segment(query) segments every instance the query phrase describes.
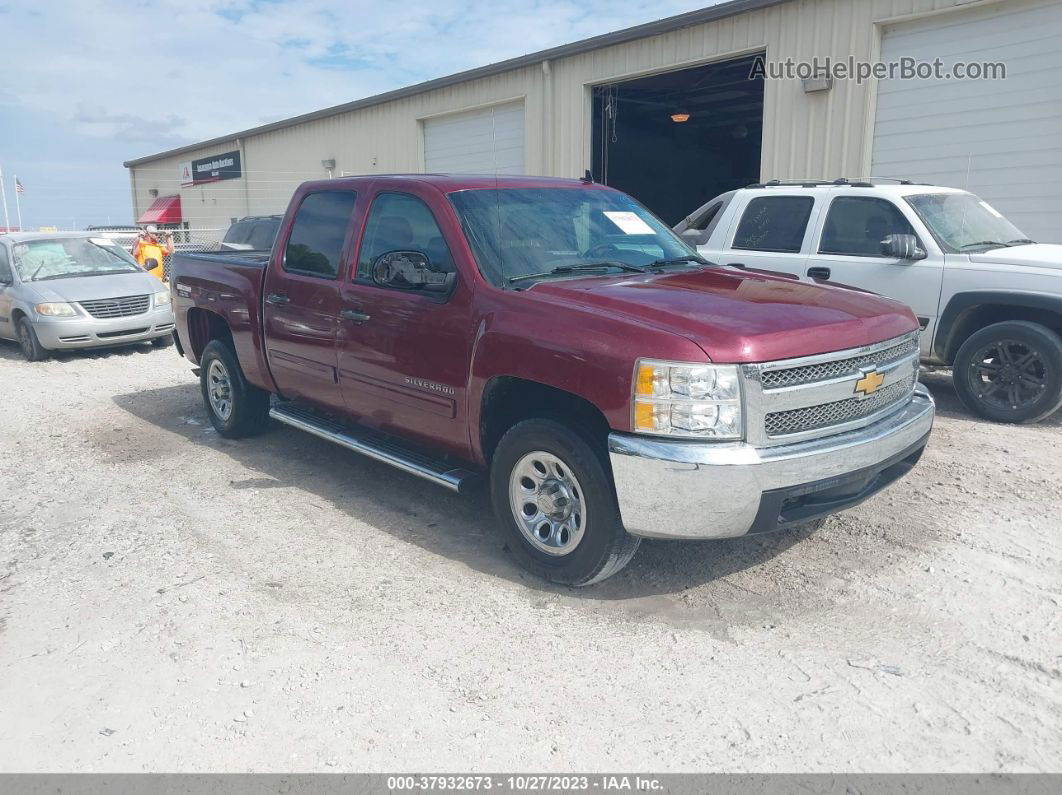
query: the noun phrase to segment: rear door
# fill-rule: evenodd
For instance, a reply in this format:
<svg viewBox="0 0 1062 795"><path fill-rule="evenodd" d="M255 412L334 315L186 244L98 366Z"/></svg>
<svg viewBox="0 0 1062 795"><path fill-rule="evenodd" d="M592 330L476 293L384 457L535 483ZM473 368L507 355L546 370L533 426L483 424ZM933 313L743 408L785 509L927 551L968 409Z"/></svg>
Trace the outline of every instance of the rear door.
<svg viewBox="0 0 1062 795"><path fill-rule="evenodd" d="M350 190L323 190L305 194L301 199L287 234L274 250L263 285L265 342L269 368L277 385L284 397L304 399L327 409L342 411L344 404L337 373L336 332L340 308L339 285L345 271L343 264L351 260L352 228L358 227L357 194Z"/></svg>
<svg viewBox="0 0 1062 795"><path fill-rule="evenodd" d="M353 278L341 286L343 318L338 331L340 381L348 409L365 424L387 432L399 433L458 455L467 454L469 441L465 420L465 399L473 332L470 321L471 282L459 278L448 294L378 285L372 280L373 265L381 255L396 251L415 251L424 254L435 272L457 272L453 251L460 250L461 234L447 203L437 194L410 186L408 193L382 189L375 195L368 213Z"/></svg>
<svg viewBox="0 0 1062 795"><path fill-rule="evenodd" d="M727 242L721 264L740 263L749 267L801 276L810 249L812 235L810 230L816 219L816 198L807 193L801 195L779 194L772 191L761 195L752 194L728 233Z"/></svg>

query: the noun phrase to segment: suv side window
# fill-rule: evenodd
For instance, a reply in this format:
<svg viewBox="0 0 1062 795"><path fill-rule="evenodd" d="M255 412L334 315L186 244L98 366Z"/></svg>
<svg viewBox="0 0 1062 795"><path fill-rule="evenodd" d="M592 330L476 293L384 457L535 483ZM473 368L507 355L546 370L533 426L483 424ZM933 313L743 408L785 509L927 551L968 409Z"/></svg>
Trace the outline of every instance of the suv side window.
<svg viewBox="0 0 1062 795"><path fill-rule="evenodd" d="M775 196L756 198L749 202L738 226L732 245L733 249L787 253L800 253L807 226L814 204L814 199L809 196Z"/></svg>
<svg viewBox="0 0 1062 795"><path fill-rule="evenodd" d="M832 201L826 218L818 253L867 257L881 257L881 241L889 235L898 234L915 235L913 228L897 207L888 200L871 197L838 197Z"/></svg>
<svg viewBox="0 0 1062 795"><path fill-rule="evenodd" d="M309 194L305 197L297 210L284 253L283 266L284 271L332 279L338 274L344 240L351 220L357 194L351 191L326 191Z"/></svg>
<svg viewBox="0 0 1062 795"><path fill-rule="evenodd" d="M9 261L6 247L0 243L0 283L7 283L9 284L13 282L13 276Z"/></svg>
<svg viewBox="0 0 1062 795"><path fill-rule="evenodd" d="M268 250L272 247L280 223L278 219L263 219L256 222L251 230L247 240L252 249L257 250Z"/></svg>
<svg viewBox="0 0 1062 795"><path fill-rule="evenodd" d="M444 273L453 272L455 268L451 254L433 214L427 205L420 199L409 194L393 193L382 193L374 200L367 222L358 263L357 278L361 280L372 280L372 264L382 255L394 251L415 251L424 254L435 271Z"/></svg>
<svg viewBox="0 0 1062 795"><path fill-rule="evenodd" d="M249 232L250 222L246 221L238 221L232 225L226 233L222 242L240 244L246 244Z"/></svg>

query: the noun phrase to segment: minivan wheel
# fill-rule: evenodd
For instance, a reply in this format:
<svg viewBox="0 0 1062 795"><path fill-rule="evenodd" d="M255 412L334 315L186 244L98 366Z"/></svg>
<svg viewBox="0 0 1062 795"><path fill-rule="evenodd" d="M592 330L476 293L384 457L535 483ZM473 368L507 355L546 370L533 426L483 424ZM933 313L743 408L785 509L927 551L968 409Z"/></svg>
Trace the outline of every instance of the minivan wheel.
<svg viewBox="0 0 1062 795"><path fill-rule="evenodd" d="M956 355L953 365L953 380L958 395L967 408L980 416L993 421L1011 423L1029 423L1044 419L1062 406L1062 338L1052 330L1038 324L1024 321L1008 321L989 326L975 333L963 343Z"/></svg>
<svg viewBox="0 0 1062 795"><path fill-rule="evenodd" d="M549 582L581 587L602 581L621 570L633 556L641 540L628 534L623 527L610 476L601 457L582 436L560 422L546 419L528 419L517 424L504 435L494 453L491 466L491 493L493 505L509 548L522 566Z"/></svg>
<svg viewBox="0 0 1062 795"><path fill-rule="evenodd" d="M17 335L19 344L25 359L31 362L43 361L49 357L50 351L42 346L28 318L22 316L17 323Z"/></svg>
<svg viewBox="0 0 1062 795"><path fill-rule="evenodd" d="M211 423L220 435L227 438L242 438L260 433L268 425L270 401L269 393L250 384L246 381L234 352L226 343L215 339L207 345L200 359L200 378L203 397Z"/></svg>

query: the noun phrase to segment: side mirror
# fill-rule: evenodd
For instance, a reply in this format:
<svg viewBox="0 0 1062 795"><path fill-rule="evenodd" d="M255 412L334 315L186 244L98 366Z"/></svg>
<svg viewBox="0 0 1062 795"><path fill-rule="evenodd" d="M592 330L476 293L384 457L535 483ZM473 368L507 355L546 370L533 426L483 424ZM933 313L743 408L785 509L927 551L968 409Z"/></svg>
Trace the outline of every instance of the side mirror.
<svg viewBox="0 0 1062 795"><path fill-rule="evenodd" d="M433 269L426 255L418 251L392 251L384 254L377 258L372 267L372 280L379 285L399 289L414 289L437 293L444 293L449 291L456 281L456 272L441 272Z"/></svg>
<svg viewBox="0 0 1062 795"><path fill-rule="evenodd" d="M153 258L149 258L145 260L144 266L143 266L145 270L150 271L154 270L158 268L159 264L157 260Z"/></svg>
<svg viewBox="0 0 1062 795"><path fill-rule="evenodd" d="M927 258L928 254L921 246L917 237L912 234L891 234L881 241L881 252L882 256L895 259L915 261Z"/></svg>

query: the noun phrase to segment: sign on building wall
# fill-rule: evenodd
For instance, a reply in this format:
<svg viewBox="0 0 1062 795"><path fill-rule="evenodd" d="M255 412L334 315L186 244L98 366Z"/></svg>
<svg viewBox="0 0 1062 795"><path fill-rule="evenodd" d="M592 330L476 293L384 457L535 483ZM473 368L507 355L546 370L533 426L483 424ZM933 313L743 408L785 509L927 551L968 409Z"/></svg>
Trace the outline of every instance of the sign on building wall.
<svg viewBox="0 0 1062 795"><path fill-rule="evenodd" d="M229 179L238 178L242 175L240 154L239 150L222 154L180 163L180 182L183 187Z"/></svg>

